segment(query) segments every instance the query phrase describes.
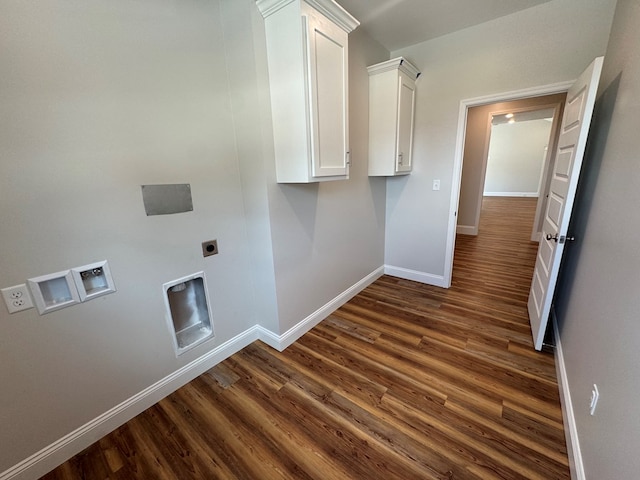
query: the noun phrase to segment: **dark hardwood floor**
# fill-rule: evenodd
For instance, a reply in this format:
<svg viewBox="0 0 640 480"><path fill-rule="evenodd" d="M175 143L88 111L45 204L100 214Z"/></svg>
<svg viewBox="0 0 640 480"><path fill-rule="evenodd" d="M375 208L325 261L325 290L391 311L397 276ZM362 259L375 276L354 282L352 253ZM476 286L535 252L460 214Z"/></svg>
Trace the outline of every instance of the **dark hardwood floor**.
<svg viewBox="0 0 640 480"><path fill-rule="evenodd" d="M478 479L570 479L553 355L533 350L525 306L537 247L528 240L536 203L530 199L486 198L478 237L458 236L452 288L446 290L384 275L281 354L258 341L210 370L48 474L44 479L369 479Z"/></svg>

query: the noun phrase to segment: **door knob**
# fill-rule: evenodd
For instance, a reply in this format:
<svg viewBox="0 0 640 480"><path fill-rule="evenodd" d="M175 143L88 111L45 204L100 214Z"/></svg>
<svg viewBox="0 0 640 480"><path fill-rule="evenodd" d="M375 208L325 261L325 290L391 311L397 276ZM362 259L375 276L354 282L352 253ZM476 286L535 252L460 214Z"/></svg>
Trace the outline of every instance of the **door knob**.
<svg viewBox="0 0 640 480"><path fill-rule="evenodd" d="M557 243L559 237L557 232L555 235L547 234L546 237L547 240L552 240Z"/></svg>

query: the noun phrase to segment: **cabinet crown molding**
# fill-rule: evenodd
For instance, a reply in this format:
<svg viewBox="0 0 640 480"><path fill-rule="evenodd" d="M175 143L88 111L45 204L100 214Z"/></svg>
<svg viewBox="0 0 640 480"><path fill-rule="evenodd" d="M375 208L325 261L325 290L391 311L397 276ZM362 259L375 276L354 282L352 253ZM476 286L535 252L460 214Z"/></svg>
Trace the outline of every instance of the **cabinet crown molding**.
<svg viewBox="0 0 640 480"><path fill-rule="evenodd" d="M393 59L370 66L367 68L369 76L393 70L400 70L414 80L416 80L421 73L418 68L402 57L398 57Z"/></svg>
<svg viewBox="0 0 640 480"><path fill-rule="evenodd" d="M303 0L308 4L324 15L348 33L354 30L360 23L343 8L339 4L332 0ZM266 18L290 3L296 3L300 4L301 0L256 0L257 6L264 18Z"/></svg>

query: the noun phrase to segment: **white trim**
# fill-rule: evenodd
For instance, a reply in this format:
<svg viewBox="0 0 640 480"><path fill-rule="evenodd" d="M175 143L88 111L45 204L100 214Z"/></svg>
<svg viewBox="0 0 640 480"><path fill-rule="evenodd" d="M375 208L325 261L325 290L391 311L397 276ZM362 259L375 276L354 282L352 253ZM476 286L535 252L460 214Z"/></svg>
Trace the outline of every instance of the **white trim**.
<svg viewBox="0 0 640 480"><path fill-rule="evenodd" d="M279 351L283 351L285 349L281 345L281 340L282 336L279 335L266 328L256 324L256 330L258 335L258 339L265 343L271 347ZM301 322L299 323L304 323L304 320ZM297 324L296 327L299 325L301 324Z"/></svg>
<svg viewBox="0 0 640 480"><path fill-rule="evenodd" d="M305 0L305 2L327 17L343 30L349 33L359 26L360 22L356 19L342 7L333 0ZM266 18L275 13L289 4L294 2L294 0L257 0L257 6L264 18Z"/></svg>
<svg viewBox="0 0 640 480"><path fill-rule="evenodd" d="M571 480L586 480L579 441L576 422L571 397L565 363L562 348L555 310L552 309L551 314L556 346L554 350L555 356L556 373L558 380L561 404L563 414L564 428L570 467Z"/></svg>
<svg viewBox="0 0 640 480"><path fill-rule="evenodd" d="M444 288L449 288L450 285L445 284L444 276L398 267L388 265L384 265L384 272L385 274L401 278Z"/></svg>
<svg viewBox="0 0 640 480"><path fill-rule="evenodd" d="M467 99L460 102L470 106L475 106L513 100L554 94L566 92L575 82L575 78L573 80L519 90L502 93L494 94Z"/></svg>
<svg viewBox="0 0 640 480"><path fill-rule="evenodd" d="M385 273L385 268L381 266L334 298L281 335L278 335L261 326L256 327L258 334L260 340L279 351L282 351L319 323L329 315L343 305Z"/></svg>
<svg viewBox="0 0 640 480"><path fill-rule="evenodd" d="M257 6L263 17L266 18L279 10L289 4L295 0L256 0Z"/></svg>
<svg viewBox="0 0 640 480"><path fill-rule="evenodd" d="M536 233L532 233L530 241L534 242L540 243L542 233L540 232L534 232Z"/></svg>
<svg viewBox="0 0 640 480"><path fill-rule="evenodd" d="M419 77L421 73L418 68L402 57L399 57L367 67L368 75L372 76L389 71L400 70L413 80L415 80Z"/></svg>
<svg viewBox="0 0 640 480"><path fill-rule="evenodd" d="M491 136L493 132L492 118L494 114L498 114L499 110L488 112L485 118L485 132L483 141L481 166L479 179L480 179L477 195L477 200L475 204L475 214L474 225L479 226L482 209L484 194L486 183L487 172L489 160L489 155L491 143ZM461 168L464 169L464 155L463 155ZM469 121L465 121L465 136L466 134L466 127ZM518 109L514 109L515 112Z"/></svg>
<svg viewBox="0 0 640 480"><path fill-rule="evenodd" d="M468 225L457 225L456 229L456 233L458 234L469 235L477 236L478 234L478 226Z"/></svg>
<svg viewBox="0 0 640 480"><path fill-rule="evenodd" d="M453 267L453 258L454 254L458 213L462 171L462 163L466 130L467 114L468 106L462 101L459 107L458 124L454 157L454 164L452 180L450 200L449 219L447 233L447 238L445 252L444 275L443 275L446 288L450 287Z"/></svg>
<svg viewBox="0 0 640 480"><path fill-rule="evenodd" d="M493 197L517 197L536 198L540 195L537 191L535 192L484 192L482 196Z"/></svg>
<svg viewBox="0 0 640 480"><path fill-rule="evenodd" d="M445 254L445 263L443 279L444 287L449 287L451 283L457 218L463 157L467 112L469 107L512 100L566 92L575 81L561 82L537 87L461 100L459 108L458 123L451 190L449 217L449 221Z"/></svg>
<svg viewBox="0 0 640 480"><path fill-rule="evenodd" d="M222 361L258 339L258 329L254 326L220 345L209 352L186 365L102 414L0 474L0 480L24 480L38 478L81 451L187 383Z"/></svg>
<svg viewBox="0 0 640 480"><path fill-rule="evenodd" d="M304 0L310 5L328 18L347 33L351 32L360 25L360 22L356 19L340 5L333 0Z"/></svg>

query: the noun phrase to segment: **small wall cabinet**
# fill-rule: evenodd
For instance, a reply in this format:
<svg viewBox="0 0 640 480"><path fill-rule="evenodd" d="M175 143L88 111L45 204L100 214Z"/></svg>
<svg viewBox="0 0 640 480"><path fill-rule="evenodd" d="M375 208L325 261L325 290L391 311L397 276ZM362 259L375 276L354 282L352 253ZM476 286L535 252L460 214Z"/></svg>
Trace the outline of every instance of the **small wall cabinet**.
<svg viewBox="0 0 640 480"><path fill-rule="evenodd" d="M332 0L257 0L257 5L265 20L265 25L277 179L278 183L306 183L349 178L348 99L348 34L360 23Z"/></svg>
<svg viewBox="0 0 640 480"><path fill-rule="evenodd" d="M409 174L412 169L412 156L414 121L415 97L416 92L415 81L420 74L417 68L402 57L394 59L368 67L369 79L369 176L391 176Z"/></svg>

